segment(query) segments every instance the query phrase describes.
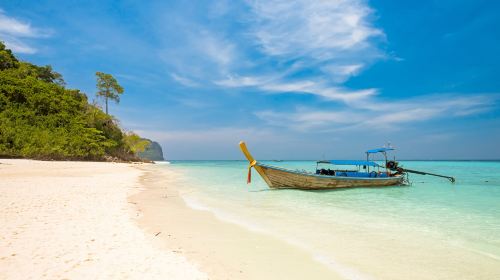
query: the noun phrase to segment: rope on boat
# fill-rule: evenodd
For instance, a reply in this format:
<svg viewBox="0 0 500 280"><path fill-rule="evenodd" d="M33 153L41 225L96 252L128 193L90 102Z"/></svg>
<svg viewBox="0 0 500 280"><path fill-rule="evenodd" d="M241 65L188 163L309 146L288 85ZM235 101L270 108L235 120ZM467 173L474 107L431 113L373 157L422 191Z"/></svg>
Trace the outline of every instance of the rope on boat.
<svg viewBox="0 0 500 280"><path fill-rule="evenodd" d="M252 166L253 168L256 164L257 162L258 161L254 160L251 162L250 163L248 167L247 183L247 184L251 183L251 172Z"/></svg>

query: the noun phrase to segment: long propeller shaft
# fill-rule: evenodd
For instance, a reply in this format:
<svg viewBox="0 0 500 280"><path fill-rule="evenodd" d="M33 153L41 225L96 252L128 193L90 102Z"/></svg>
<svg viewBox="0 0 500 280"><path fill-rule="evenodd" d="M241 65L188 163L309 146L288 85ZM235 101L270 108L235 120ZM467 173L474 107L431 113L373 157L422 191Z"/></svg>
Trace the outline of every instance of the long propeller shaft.
<svg viewBox="0 0 500 280"><path fill-rule="evenodd" d="M428 175L435 176L439 177L446 178L449 180L453 183L455 182L455 178L450 176L446 176L432 173L425 172L413 170L402 168L401 168L404 172L413 173L423 175Z"/></svg>

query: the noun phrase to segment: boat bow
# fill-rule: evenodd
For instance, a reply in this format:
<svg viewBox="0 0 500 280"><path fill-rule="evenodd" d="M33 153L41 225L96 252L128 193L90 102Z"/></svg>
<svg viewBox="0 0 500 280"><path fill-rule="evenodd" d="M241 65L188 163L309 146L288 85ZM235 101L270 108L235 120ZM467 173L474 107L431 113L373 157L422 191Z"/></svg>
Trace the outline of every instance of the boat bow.
<svg viewBox="0 0 500 280"><path fill-rule="evenodd" d="M272 187L272 183L269 179L265 172L258 164L258 163L253 157L248 150L244 141L240 141L239 145L241 150L249 162L247 180L247 184L251 182L251 169L254 168L269 186Z"/></svg>

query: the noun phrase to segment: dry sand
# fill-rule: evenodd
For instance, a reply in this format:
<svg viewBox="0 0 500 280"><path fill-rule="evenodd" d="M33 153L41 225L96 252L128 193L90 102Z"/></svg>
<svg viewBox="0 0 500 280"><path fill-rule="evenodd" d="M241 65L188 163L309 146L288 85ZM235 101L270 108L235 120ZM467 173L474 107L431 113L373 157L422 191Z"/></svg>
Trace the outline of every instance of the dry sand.
<svg viewBox="0 0 500 280"><path fill-rule="evenodd" d="M2 159L0 165L0 279L198 279L205 279L206 275L201 272L181 255L154 245L153 236L146 233L137 226L135 219L139 214L133 205L127 202L127 197L139 191L141 171L128 164L84 162L51 162L24 160L8 160Z"/></svg>
<svg viewBox="0 0 500 280"><path fill-rule="evenodd" d="M309 254L280 240L244 229L240 226L220 221L208 212L190 209L178 195L177 174L149 164L128 164L85 162L55 162L1 159L0 164L0 279L224 279L338 279L337 275L325 266L313 260Z"/></svg>

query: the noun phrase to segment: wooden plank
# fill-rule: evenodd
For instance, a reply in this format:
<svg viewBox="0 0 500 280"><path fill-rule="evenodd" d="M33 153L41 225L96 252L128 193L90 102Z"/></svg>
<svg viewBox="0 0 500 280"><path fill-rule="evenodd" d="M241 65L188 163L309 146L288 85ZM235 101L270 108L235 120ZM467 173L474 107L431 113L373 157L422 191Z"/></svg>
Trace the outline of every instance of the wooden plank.
<svg viewBox="0 0 500 280"><path fill-rule="evenodd" d="M329 178L327 177L321 177L304 174L293 173L278 169L270 168L263 166L259 166L270 182L269 187L274 188L288 188L311 189L325 189L334 188L357 187L367 187L392 186L401 184L403 179L401 176L370 180L356 179L349 179L334 177Z"/></svg>

